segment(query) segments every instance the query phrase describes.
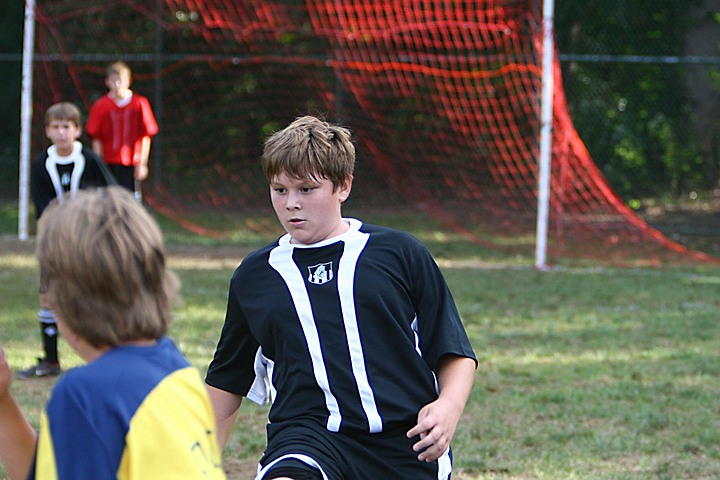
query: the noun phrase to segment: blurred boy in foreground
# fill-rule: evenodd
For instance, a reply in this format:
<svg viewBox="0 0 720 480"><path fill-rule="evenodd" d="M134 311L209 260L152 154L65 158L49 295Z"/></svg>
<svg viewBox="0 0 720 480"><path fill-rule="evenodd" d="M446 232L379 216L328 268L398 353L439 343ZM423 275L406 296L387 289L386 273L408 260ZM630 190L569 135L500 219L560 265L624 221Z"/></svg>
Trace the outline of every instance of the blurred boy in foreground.
<svg viewBox="0 0 720 480"><path fill-rule="evenodd" d="M52 307L56 311L59 329L68 343L88 364L66 371L56 384L41 418L39 436L33 431L10 393L11 374L4 352L0 347L0 460L12 480L35 479L81 480L86 479L225 479L216 440L213 411L200 376L166 335L172 321L171 304L179 283L167 268L161 231L153 219L126 189L115 187L79 191L75 199L51 205L40 220L37 250L41 279Z"/></svg>

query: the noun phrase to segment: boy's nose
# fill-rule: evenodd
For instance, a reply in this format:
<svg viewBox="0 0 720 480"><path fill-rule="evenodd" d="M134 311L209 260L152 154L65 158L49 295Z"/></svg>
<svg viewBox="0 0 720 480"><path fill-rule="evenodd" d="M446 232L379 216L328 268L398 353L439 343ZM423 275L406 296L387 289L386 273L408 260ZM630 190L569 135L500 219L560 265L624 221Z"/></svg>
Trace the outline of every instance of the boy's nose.
<svg viewBox="0 0 720 480"><path fill-rule="evenodd" d="M289 210L298 210L302 207L299 200L299 196L291 193L288 196L286 204L286 208Z"/></svg>

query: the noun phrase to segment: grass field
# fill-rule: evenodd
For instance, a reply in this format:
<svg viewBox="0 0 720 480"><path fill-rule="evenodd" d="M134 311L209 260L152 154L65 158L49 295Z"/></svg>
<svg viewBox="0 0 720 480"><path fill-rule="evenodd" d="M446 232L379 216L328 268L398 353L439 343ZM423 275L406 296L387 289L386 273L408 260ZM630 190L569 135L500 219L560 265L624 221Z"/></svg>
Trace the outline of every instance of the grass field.
<svg viewBox="0 0 720 480"><path fill-rule="evenodd" d="M428 243L447 277L480 362L473 392L454 440L456 479L720 479L720 284L720 267L703 265L692 268L630 269L580 267L541 272L532 269L532 258L506 258L436 232L428 223L416 222L397 226L408 229ZM224 316L227 284L234 267L260 237L232 244L201 241L163 221L170 246L170 265L181 277L183 302L176 307L177 319L171 333L190 360L203 372L214 350ZM0 243L0 337L14 369L30 365L40 352L37 322L37 269L31 241L19 242L12 238L15 227L12 208L0 210L0 231L7 234ZM224 457L230 478L250 478L263 447L266 409L246 402ZM12 389L35 426L54 381L14 381ZM61 354L67 368L81 362L61 341Z"/></svg>

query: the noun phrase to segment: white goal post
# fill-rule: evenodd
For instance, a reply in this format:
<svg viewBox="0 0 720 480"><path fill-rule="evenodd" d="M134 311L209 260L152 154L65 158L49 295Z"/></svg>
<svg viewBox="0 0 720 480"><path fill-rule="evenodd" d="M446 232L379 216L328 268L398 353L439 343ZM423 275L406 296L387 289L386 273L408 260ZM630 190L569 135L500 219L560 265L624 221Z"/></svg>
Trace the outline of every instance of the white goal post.
<svg viewBox="0 0 720 480"><path fill-rule="evenodd" d="M554 40L553 22L554 0L543 0L543 46L542 69L541 120L540 143L540 154L538 170L538 193L537 197L538 205L537 213L535 267L542 270L546 268L547 239L548 235L549 207L551 172L552 139L553 101L554 80L553 74Z"/></svg>
<svg viewBox="0 0 720 480"><path fill-rule="evenodd" d="M25 14L23 40L21 107L20 118L21 123L20 134L20 147L18 201L18 236L20 240L28 240L28 224L30 189L29 185L32 109L32 85L35 18L35 0L25 0Z"/></svg>

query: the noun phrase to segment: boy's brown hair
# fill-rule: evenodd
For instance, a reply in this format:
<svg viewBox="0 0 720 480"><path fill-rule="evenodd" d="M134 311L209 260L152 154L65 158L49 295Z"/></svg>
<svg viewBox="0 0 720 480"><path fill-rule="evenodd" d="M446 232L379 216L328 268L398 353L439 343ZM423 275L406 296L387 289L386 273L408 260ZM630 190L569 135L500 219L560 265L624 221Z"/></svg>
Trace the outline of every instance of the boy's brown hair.
<svg viewBox="0 0 720 480"><path fill-rule="evenodd" d="M60 120L73 122L77 127L81 127L81 113L78 107L69 102L60 102L49 107L46 112L44 118L45 126L47 126L53 121Z"/></svg>
<svg viewBox="0 0 720 480"><path fill-rule="evenodd" d="M172 321L171 304L179 286L174 274L166 269L165 250L161 231L156 222L125 188L113 186L96 189L84 189L78 192L76 198L61 202L53 201L39 221L37 253L40 266L41 280L47 292L49 303L66 326L94 347L115 346L138 340L153 340L165 335Z"/></svg>
<svg viewBox="0 0 720 480"><path fill-rule="evenodd" d="M112 63L108 66L106 70L106 74L108 77L114 74L119 75L123 73L127 73L128 78L132 79L132 72L129 66L125 62L121 61L117 61Z"/></svg>
<svg viewBox="0 0 720 480"><path fill-rule="evenodd" d="M310 178L316 180L327 179L332 181L335 190L353 175L355 159L355 149L350 131L344 127L333 125L312 116L299 117L284 129L275 133L265 142L262 159L263 172L270 183L279 175L284 173L299 179Z"/></svg>

